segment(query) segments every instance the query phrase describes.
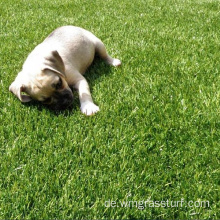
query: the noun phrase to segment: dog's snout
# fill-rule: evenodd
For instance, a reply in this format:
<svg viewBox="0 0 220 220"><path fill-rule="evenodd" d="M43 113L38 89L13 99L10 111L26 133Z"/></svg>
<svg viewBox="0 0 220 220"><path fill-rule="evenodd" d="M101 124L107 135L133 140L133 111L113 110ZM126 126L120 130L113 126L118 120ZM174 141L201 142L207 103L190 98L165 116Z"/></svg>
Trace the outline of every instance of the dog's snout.
<svg viewBox="0 0 220 220"><path fill-rule="evenodd" d="M63 94L60 98L61 102L61 106L63 106L65 108L69 106L73 101L73 96L72 92L67 92Z"/></svg>
<svg viewBox="0 0 220 220"><path fill-rule="evenodd" d="M71 91L70 93L69 91L63 94L63 99L66 100L72 100L73 99L73 95Z"/></svg>
<svg viewBox="0 0 220 220"><path fill-rule="evenodd" d="M71 90L67 89L63 91L58 93L58 92L54 94L54 98L53 96L54 101L51 106L52 109L58 110L62 110L67 108L72 104L73 100L73 94Z"/></svg>

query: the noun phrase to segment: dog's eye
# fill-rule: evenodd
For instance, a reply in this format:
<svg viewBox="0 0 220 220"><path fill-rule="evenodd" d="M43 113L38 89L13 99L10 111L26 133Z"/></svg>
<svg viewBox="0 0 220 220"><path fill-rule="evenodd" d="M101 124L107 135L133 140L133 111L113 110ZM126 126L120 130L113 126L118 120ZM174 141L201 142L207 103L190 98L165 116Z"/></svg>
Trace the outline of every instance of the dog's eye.
<svg viewBox="0 0 220 220"><path fill-rule="evenodd" d="M52 84L52 87L56 89L57 90L61 89L63 85L62 80L60 77L58 83L54 84L56 83Z"/></svg>

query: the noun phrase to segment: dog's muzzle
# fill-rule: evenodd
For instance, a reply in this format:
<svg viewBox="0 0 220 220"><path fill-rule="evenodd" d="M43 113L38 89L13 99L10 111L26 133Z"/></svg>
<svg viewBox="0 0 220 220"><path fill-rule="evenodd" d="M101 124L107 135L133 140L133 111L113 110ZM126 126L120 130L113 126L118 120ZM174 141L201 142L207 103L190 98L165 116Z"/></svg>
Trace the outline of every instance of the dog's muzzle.
<svg viewBox="0 0 220 220"><path fill-rule="evenodd" d="M50 108L54 110L63 110L67 108L72 104L73 100L73 94L71 90L70 89L66 89L61 92L55 92L53 96L53 101L50 105Z"/></svg>

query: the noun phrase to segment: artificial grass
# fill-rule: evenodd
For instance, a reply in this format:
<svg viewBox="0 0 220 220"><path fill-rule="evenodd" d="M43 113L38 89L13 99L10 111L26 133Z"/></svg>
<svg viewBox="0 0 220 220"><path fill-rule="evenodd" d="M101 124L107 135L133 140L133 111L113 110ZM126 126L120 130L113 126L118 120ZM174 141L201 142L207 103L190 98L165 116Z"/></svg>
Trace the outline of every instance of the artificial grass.
<svg viewBox="0 0 220 220"><path fill-rule="evenodd" d="M219 2L209 0L175 1L171 0L127 1L72 1L68 0L58 1L30 1L1 0L0 5L0 55L1 59L0 78L0 113L0 219L66 219L70 218L89 219L191 219L219 219L219 144L220 140L219 105L220 92L219 59L220 55ZM80 26L89 30L102 39L111 55L121 59L123 64L119 69L109 67L98 59L87 72L86 77L90 84L94 100L101 110L98 114L92 117L86 117L80 113L77 93L72 108L64 111L54 112L37 103L21 104L18 99L8 92L8 87L19 71L28 53L48 35L55 28L66 24ZM146 207L142 209L135 207L121 207L121 201L180 201L182 198L186 203L181 207ZM209 201L209 207L205 207L187 206L189 201ZM116 203L116 207L105 207L110 200Z"/></svg>

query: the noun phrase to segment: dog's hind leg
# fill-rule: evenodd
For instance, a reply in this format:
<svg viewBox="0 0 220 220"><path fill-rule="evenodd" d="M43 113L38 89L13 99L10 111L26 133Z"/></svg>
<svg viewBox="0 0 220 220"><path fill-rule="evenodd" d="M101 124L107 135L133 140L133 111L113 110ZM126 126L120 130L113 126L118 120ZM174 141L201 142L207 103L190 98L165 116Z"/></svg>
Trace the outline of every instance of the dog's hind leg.
<svg viewBox="0 0 220 220"><path fill-rule="evenodd" d="M97 38L95 45L96 49L96 53L108 64L116 67L121 65L121 61L119 59L113 58L108 54L104 45L102 42L102 41Z"/></svg>

